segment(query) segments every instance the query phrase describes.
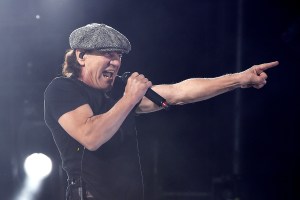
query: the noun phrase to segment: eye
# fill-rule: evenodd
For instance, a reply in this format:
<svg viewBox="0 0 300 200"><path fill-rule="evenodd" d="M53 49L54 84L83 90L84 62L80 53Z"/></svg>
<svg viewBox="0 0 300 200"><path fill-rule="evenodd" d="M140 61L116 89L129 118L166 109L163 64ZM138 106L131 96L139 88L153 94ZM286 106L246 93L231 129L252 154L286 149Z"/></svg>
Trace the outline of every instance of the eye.
<svg viewBox="0 0 300 200"><path fill-rule="evenodd" d="M103 56L111 59L113 58L117 59L115 58L121 59L122 55L122 53L116 52L101 52L102 57Z"/></svg>
<svg viewBox="0 0 300 200"><path fill-rule="evenodd" d="M103 52L103 56L107 57L111 57L111 55L112 57L111 52Z"/></svg>

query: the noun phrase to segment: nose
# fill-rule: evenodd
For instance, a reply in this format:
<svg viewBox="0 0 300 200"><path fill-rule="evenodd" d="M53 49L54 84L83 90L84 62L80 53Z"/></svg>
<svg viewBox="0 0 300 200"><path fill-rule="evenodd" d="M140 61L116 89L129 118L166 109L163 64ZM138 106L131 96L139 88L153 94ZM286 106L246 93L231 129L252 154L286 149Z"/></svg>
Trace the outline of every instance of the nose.
<svg viewBox="0 0 300 200"><path fill-rule="evenodd" d="M110 58L113 60L121 60L122 54L115 52L110 52Z"/></svg>
<svg viewBox="0 0 300 200"><path fill-rule="evenodd" d="M121 59L117 57L112 57L110 60L110 64L115 66L119 66L121 63Z"/></svg>

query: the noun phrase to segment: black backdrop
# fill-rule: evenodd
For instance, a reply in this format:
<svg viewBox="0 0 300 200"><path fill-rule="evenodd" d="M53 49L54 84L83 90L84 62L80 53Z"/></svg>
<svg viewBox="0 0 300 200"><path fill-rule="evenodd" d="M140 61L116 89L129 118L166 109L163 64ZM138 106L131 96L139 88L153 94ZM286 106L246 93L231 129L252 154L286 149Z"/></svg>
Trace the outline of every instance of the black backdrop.
<svg viewBox="0 0 300 200"><path fill-rule="evenodd" d="M147 1L125 0L63 0L26 0L22 1L2 0L0 4L0 56L1 60L0 75L0 153L1 157L0 174L0 199L10 199L18 193L24 180L22 165L25 155L35 151L47 153L54 160L54 169L50 177L46 179L38 199L63 199L65 184L65 176L60 167L60 161L49 131L43 123L43 91L51 79L59 74L64 53L68 46L68 36L72 30L85 24L95 22L108 24L124 33L132 43L133 48L130 54L124 56L121 71L137 71L145 74L154 84L165 83L172 83L191 77L213 77L242 70L254 64L276 60L280 61L280 66L269 71L268 85L261 90L250 89L231 92L210 100L183 106L174 107L169 111L163 111L137 117L137 123L146 189L146 199L232 199L236 197L243 199L297 199L296 183L299 178L298 166L299 126L296 122L296 116L299 112L298 63L300 52L299 42L300 28L299 8L293 0L279 1L257 0L253 1L197 0L157 0Z"/></svg>

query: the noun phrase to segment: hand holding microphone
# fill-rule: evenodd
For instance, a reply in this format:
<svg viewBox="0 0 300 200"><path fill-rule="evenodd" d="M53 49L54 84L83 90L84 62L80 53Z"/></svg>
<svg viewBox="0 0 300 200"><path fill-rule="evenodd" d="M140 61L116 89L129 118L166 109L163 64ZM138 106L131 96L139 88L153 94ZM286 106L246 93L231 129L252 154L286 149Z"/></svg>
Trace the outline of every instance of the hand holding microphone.
<svg viewBox="0 0 300 200"><path fill-rule="evenodd" d="M165 108L163 109L168 110L170 106L166 100L150 88L149 87L146 93L145 92L145 97L146 97L160 107ZM128 79L131 75L131 73L129 72L125 72L122 76L118 76L123 82L124 83L126 84Z"/></svg>

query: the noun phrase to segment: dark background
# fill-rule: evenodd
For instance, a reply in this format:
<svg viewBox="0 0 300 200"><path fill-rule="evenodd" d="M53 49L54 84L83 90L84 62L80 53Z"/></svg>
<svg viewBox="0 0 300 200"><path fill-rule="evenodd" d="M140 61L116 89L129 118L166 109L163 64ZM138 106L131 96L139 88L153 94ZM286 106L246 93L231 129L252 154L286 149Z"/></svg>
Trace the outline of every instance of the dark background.
<svg viewBox="0 0 300 200"><path fill-rule="evenodd" d="M299 190L299 126L295 120L299 112L299 98L300 12L295 0L155 0L149 1L127 0L1 0L0 5L0 132L0 200L12 199L21 190L24 179L23 163L26 156L34 152L42 152L50 156L54 163L52 174L45 181L37 198L43 200L64 199L66 177L61 168L59 156L49 131L43 122L43 93L47 85L55 76L59 75L65 50L69 48L68 35L76 28L94 22L107 24L117 29L129 38L133 47L131 53L124 56L121 71L137 71L146 75L154 84L167 83L174 83L190 77L214 77L243 70L253 65L276 60L280 60L280 65L273 69L268 70L268 83L262 90L250 89L240 89L203 102L175 107L168 111L162 111L137 117L137 123L146 189L146 200L232 200L265 200L270 199L291 200L300 199Z"/></svg>

